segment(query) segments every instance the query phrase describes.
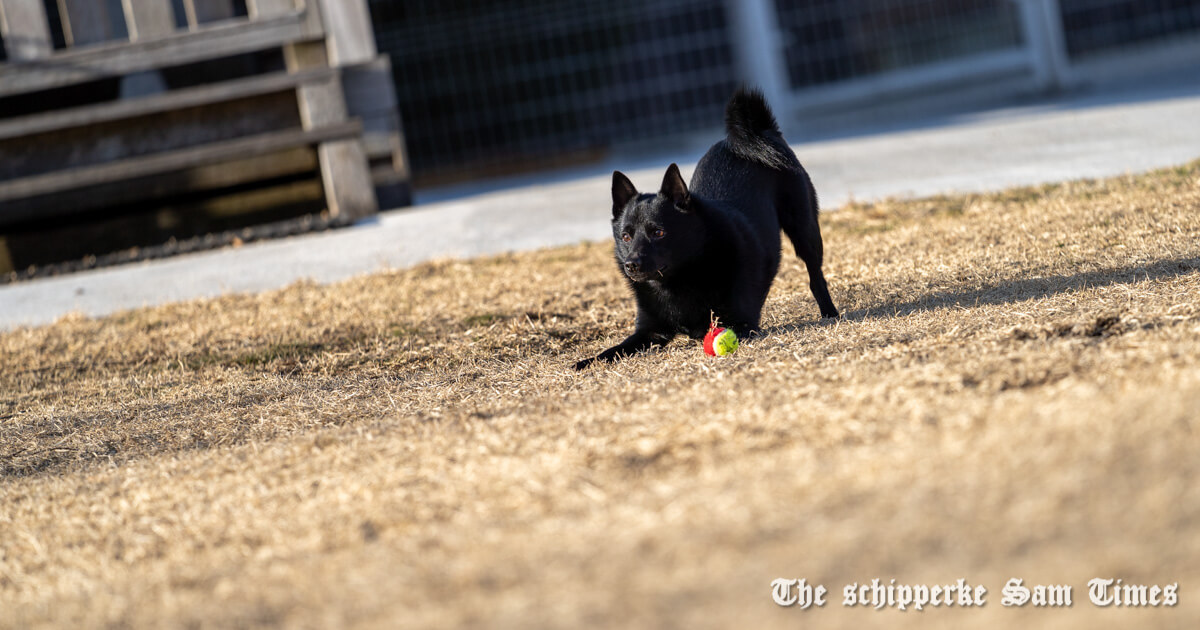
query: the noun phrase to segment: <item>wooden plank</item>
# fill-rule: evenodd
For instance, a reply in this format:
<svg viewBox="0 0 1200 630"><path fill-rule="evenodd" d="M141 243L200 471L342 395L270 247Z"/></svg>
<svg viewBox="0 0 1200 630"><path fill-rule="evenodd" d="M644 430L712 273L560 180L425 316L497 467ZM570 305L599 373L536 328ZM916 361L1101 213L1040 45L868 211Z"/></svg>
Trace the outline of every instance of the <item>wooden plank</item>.
<svg viewBox="0 0 1200 630"><path fill-rule="evenodd" d="M53 47L46 12L41 0L0 0L0 33L3 37L6 53L9 61L31 60L47 57L52 53Z"/></svg>
<svg viewBox="0 0 1200 630"><path fill-rule="evenodd" d="M140 41L166 37L175 31L175 18L173 9L169 0L123 0L126 23L130 41Z"/></svg>
<svg viewBox="0 0 1200 630"><path fill-rule="evenodd" d="M306 172L315 173L319 167L313 146L305 145L284 151L270 154L270 159L262 159L258 157L198 167L187 171L187 190L205 190L228 187L246 183ZM178 193L179 187L174 188Z"/></svg>
<svg viewBox="0 0 1200 630"><path fill-rule="evenodd" d="M214 84L182 89L142 99L120 100L90 106L60 110L29 116L0 120L0 141L24 136L171 111L292 90L305 82L318 82L330 79L336 71L329 69L319 69L296 74L278 73L242 78Z"/></svg>
<svg viewBox="0 0 1200 630"><path fill-rule="evenodd" d="M329 44L331 63L338 66L369 62L377 57L377 49L369 13L365 0L338 0L321 2L320 8L324 22L324 27Z"/></svg>
<svg viewBox="0 0 1200 630"><path fill-rule="evenodd" d="M296 148L213 164L71 190L58 191L52 194L6 202L0 210L0 233L7 226L25 221L119 206L126 204L178 197L251 183L256 183L282 176L318 173L318 166L315 146L305 144ZM308 179L320 187L319 178ZM317 197L323 200L323 195L318 191Z"/></svg>
<svg viewBox="0 0 1200 630"><path fill-rule="evenodd" d="M123 160L138 156L161 154L190 147L301 127L294 90L186 109L23 137L0 143L0 181L13 180L70 169Z"/></svg>
<svg viewBox="0 0 1200 630"><path fill-rule="evenodd" d="M296 72L307 69L329 67L327 52L325 42L320 40L306 42L289 45L284 47L284 57L288 72Z"/></svg>
<svg viewBox="0 0 1200 630"><path fill-rule="evenodd" d="M283 206L304 204L316 212L319 204L323 201L323 193L320 181L313 178L256 189L237 192L193 203L189 203L175 206L182 216L199 214L208 219L224 219L278 209Z"/></svg>
<svg viewBox="0 0 1200 630"><path fill-rule="evenodd" d="M113 76L267 49L312 39L305 31L304 16L297 14L268 20L218 23L194 32L180 32L169 38L116 44L103 44L79 50L70 50L54 55L53 64L0 64L0 96L53 88Z"/></svg>
<svg viewBox="0 0 1200 630"><path fill-rule="evenodd" d="M102 0L57 0L63 24L64 38L68 46L84 46L126 37L125 30L118 31L115 27L114 16L110 14L113 4Z"/></svg>
<svg viewBox="0 0 1200 630"><path fill-rule="evenodd" d="M294 0L246 0L246 4L250 18L255 19L279 16L298 11Z"/></svg>
<svg viewBox="0 0 1200 630"><path fill-rule="evenodd" d="M0 202L25 198L126 179L142 177L278 151L305 145L315 145L355 136L361 133L361 125L357 120L310 130L292 130L263 134L163 153L154 154L118 161L27 177L0 183Z"/></svg>

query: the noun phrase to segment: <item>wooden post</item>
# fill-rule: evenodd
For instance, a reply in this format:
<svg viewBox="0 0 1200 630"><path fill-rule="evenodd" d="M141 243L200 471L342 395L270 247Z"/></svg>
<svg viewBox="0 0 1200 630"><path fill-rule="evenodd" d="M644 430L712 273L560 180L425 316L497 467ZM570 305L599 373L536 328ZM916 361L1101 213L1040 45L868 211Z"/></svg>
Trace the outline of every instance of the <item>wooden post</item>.
<svg viewBox="0 0 1200 630"><path fill-rule="evenodd" d="M171 3L165 0L123 0L127 27L130 41L138 41L167 36L175 31L175 17Z"/></svg>
<svg viewBox="0 0 1200 630"><path fill-rule="evenodd" d="M360 139L323 142L318 148L318 159L320 164L327 205L332 216L353 220L359 219L378 213L378 205L364 149Z"/></svg>
<svg viewBox="0 0 1200 630"><path fill-rule="evenodd" d="M39 59L49 56L53 49L46 12L41 0L0 0L0 33L3 37L7 56L10 61Z"/></svg>
<svg viewBox="0 0 1200 630"><path fill-rule="evenodd" d="M307 130L338 123L345 121L347 117L347 112L340 80L335 77L324 81L307 83L298 88L300 114L303 127Z"/></svg>
<svg viewBox="0 0 1200 630"><path fill-rule="evenodd" d="M378 206L362 140L357 138L322 143L318 147L318 157L327 205L332 216L353 220L377 213ZM303 85L296 90L303 128L309 130L345 121L347 117L344 93L339 79L335 77L325 81Z"/></svg>
<svg viewBox="0 0 1200 630"><path fill-rule="evenodd" d="M297 10L295 0L246 0L246 4L250 19L266 18L295 12Z"/></svg>
<svg viewBox="0 0 1200 630"><path fill-rule="evenodd" d="M318 157L327 205L331 215L353 220L377 213L378 207L362 138L321 143L318 147ZM296 89L302 125L307 130L345 121L348 117L345 96L340 79L334 78L327 81L307 84ZM286 67L292 73L307 69L330 67L329 50L324 42L317 41L290 45L284 48ZM248 0L248 4L263 5L267 0ZM314 10L313 0L309 0L308 11ZM275 4L282 0L268 0Z"/></svg>
<svg viewBox="0 0 1200 630"><path fill-rule="evenodd" d="M377 55L376 43L367 6L364 0L329 0L319 3L329 44L331 65L340 66L371 62Z"/></svg>

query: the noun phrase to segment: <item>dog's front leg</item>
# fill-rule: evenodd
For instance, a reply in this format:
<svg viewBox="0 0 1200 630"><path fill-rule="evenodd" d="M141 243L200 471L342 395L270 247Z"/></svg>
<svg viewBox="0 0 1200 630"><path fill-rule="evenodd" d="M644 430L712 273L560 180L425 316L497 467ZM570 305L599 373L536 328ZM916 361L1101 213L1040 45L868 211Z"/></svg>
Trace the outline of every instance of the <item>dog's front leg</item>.
<svg viewBox="0 0 1200 630"><path fill-rule="evenodd" d="M580 361L574 365L574 370L583 370L595 361L614 362L621 358L641 352L655 345L662 345L671 340L669 336L647 330L637 330L621 343L604 351L595 357Z"/></svg>

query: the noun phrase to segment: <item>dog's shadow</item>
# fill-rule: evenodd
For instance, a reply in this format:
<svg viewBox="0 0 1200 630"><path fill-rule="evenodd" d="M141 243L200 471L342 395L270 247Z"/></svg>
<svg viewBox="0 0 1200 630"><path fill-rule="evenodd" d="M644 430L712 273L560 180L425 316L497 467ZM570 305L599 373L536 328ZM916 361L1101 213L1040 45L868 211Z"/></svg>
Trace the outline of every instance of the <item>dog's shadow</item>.
<svg viewBox="0 0 1200 630"><path fill-rule="evenodd" d="M763 331L770 334L793 331L812 326L829 326L841 321L857 321L873 316L888 316L899 317L949 306L962 306L966 307L1015 303L1030 299L1083 289L1133 283L1146 280L1159 280L1177 277L1200 270L1200 257L1193 256L1159 261L1133 267L1110 268L1069 275L1059 275L1031 278L953 291L943 291L919 296L905 301L884 303L843 313L840 319L800 320L767 328Z"/></svg>

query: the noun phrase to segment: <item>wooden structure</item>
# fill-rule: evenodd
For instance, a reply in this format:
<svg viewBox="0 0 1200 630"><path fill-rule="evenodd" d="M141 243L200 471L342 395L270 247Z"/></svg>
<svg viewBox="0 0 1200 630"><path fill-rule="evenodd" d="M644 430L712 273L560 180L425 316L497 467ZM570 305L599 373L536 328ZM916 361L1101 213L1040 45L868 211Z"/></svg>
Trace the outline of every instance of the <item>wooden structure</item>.
<svg viewBox="0 0 1200 630"><path fill-rule="evenodd" d="M318 172L325 204L332 215L350 221L376 212L381 201L389 207L408 203L408 176L388 60L377 55L365 0L244 0L244 5L233 0L0 0L0 31L4 56L0 62L0 230L35 221L68 221L87 213L119 212L122 207L220 190L252 191L257 184Z"/></svg>

